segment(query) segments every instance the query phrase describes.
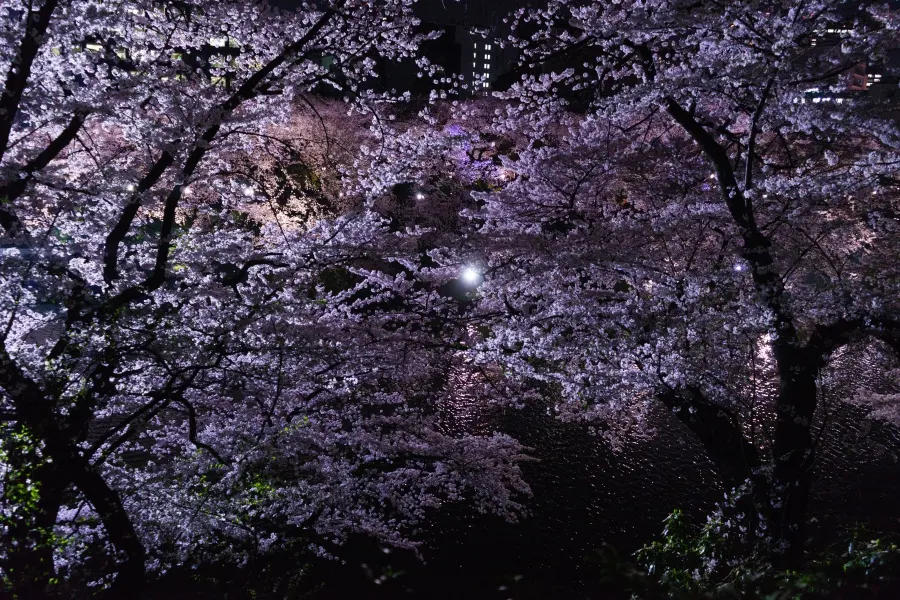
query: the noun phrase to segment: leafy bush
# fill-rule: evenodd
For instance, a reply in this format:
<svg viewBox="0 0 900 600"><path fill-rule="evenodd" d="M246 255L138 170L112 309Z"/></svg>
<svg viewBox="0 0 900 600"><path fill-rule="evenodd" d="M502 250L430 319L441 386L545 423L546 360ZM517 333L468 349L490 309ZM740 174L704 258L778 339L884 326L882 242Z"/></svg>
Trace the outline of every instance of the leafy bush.
<svg viewBox="0 0 900 600"><path fill-rule="evenodd" d="M700 527L693 526L683 511L675 509L666 519L661 539L646 545L635 554L636 566L617 560L614 553L607 551L601 559L607 570L607 579L614 578L636 598L754 598L762 600L779 600L809 598L838 598L883 597L900 593L900 542L891 536L877 536L863 528L857 528L843 535L840 541L809 551L802 567L794 570L780 570L773 567L762 550L745 545L735 545L719 517L713 517Z"/></svg>

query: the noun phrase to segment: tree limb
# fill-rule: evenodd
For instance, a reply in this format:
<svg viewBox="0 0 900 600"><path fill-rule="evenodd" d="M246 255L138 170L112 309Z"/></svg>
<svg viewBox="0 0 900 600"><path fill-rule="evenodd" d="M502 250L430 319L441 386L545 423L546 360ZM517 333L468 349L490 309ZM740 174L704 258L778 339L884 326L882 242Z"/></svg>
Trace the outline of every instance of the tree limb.
<svg viewBox="0 0 900 600"><path fill-rule="evenodd" d="M697 387L689 386L685 388L670 389L658 394L657 398L668 408L672 410L677 418L695 434L709 454L725 484L730 490L755 477L753 471L760 466L762 462L757 449L744 436L734 414L709 402Z"/></svg>
<svg viewBox="0 0 900 600"><path fill-rule="evenodd" d="M12 59L4 84L3 92L0 96L0 161L4 156L8 147L10 134L30 75L34 60L39 51L54 12L58 4L58 0L46 0L38 12L30 10L24 26L18 54Z"/></svg>
<svg viewBox="0 0 900 600"><path fill-rule="evenodd" d="M213 121L203 132L189 154L181 171L180 178L182 182L188 181L207 152L226 118L244 102L253 99L261 93L260 84L276 70L314 38L331 19L335 13L329 10L297 41L289 45L277 56L247 79L231 96L212 111ZM172 188L165 201L162 228L157 246L157 255L152 273L136 287L130 287L111 300L111 308L116 308L126 303L141 292L152 291L163 285L170 243L177 207L182 195L183 186L180 182ZM104 279L109 283L117 277L117 249L127 233L140 206L142 191L151 188L175 159L170 153L165 152L138 187L118 222L107 238L104 253Z"/></svg>
<svg viewBox="0 0 900 600"><path fill-rule="evenodd" d="M745 192L751 189L753 185L752 174L753 157L755 150L755 144L758 131L759 120L764 110L769 95L775 80L774 75L768 82L761 96L758 104L751 118L751 126L748 140L746 158L744 184L744 188ZM750 217L751 219L753 214L751 209Z"/></svg>
<svg viewBox="0 0 900 600"><path fill-rule="evenodd" d="M24 233L24 225L12 209L12 203L21 196L36 173L45 168L76 136L81 129L89 113L85 111L77 111L69 123L57 137L40 153L18 170L20 176L5 183L0 189L0 196L3 200L0 206L0 225L11 238Z"/></svg>

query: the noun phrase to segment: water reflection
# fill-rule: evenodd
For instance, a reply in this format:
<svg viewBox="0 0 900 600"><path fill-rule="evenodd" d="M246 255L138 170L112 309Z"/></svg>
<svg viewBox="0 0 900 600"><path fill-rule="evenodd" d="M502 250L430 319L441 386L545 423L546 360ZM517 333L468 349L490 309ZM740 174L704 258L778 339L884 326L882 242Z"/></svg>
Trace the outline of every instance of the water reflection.
<svg viewBox="0 0 900 600"><path fill-rule="evenodd" d="M442 422L448 431L486 434L498 429L510 434L529 447L537 461L524 466L525 475L535 494L529 504L532 515L516 526L458 511L434 527L428 549L428 577L446 576L454 580L480 581L507 573L540 588L541 578L578 578L586 556L606 542L628 554L660 532L662 519L674 508L681 508L700 519L724 493L702 448L670 412L656 407L648 419L659 434L652 438L626 441L623 451L615 453L583 425L560 422L549 415L549 402L537 403L520 410L503 409L486 403L481 393L484 380L476 367L459 355L448 368L448 398L442 409ZM810 515L823 519L860 519L882 528L898 528L895 499L900 478L897 455L900 450L900 433L897 428L865 419L863 410L843 402L862 387L885 392L885 350L874 343L846 349L835 355L821 377L821 403L813 429L820 442ZM744 417L745 433L764 449L770 441L774 394L777 386L769 339L759 339L744 372L733 381L736 401Z"/></svg>

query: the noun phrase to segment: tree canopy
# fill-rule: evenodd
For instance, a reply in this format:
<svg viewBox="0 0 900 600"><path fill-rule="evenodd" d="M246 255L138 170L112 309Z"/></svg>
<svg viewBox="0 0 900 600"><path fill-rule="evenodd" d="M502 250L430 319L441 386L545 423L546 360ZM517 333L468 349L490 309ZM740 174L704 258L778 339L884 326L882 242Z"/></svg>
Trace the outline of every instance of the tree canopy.
<svg viewBox="0 0 900 600"><path fill-rule="evenodd" d="M508 436L452 434L439 422L436 402L447 393L446 371L465 326L435 286L401 285L405 244L375 212L340 209L343 184L351 195L372 160L353 146L380 144L389 133L379 124L387 97L368 91L375 61L412 55L422 39L407 3L328 2L287 13L251 2L47 0L3 3L3 71L7 74L0 117L0 152L3 168L0 385L3 428L2 570L4 582L24 597L43 597L50 581L82 582L126 595L146 574L204 560L235 561L290 544L329 554L349 535L364 534L390 544L413 548L413 527L432 511L463 498L512 519L520 512L519 496L528 492L518 473L519 445ZM340 109L315 96L329 86L346 98Z"/></svg>
<svg viewBox="0 0 900 600"><path fill-rule="evenodd" d="M900 349L898 243L900 135L894 91L868 85L897 53L897 10L864 2L551 1L511 14L508 40L523 56L516 83L490 100L429 102L417 116L406 108L409 96L376 92L379 62L417 59L426 77L439 75L418 52L424 40L410 0L313 2L289 12L246 0L5 0L0 57L5 80L0 105L0 432L0 574L23 597L41 597L59 581L128 594L151 572L212 560L234 561L290 547L337 557L342 542L359 533L398 547L416 548L416 529L441 507L463 501L512 520L522 514L528 489L518 469L526 451L508 434L455 431L440 419L441 404L454 394L453 364L478 373L473 392L484 405L519 406L541 397L560 418L589 422L605 444L652 433L648 413L660 407L671 411L705 447L729 493L736 539L762 547L773 562L790 567L802 557L823 374L834 354L874 345L888 367ZM878 390L855 398L880 417L897 420L897 395Z"/></svg>

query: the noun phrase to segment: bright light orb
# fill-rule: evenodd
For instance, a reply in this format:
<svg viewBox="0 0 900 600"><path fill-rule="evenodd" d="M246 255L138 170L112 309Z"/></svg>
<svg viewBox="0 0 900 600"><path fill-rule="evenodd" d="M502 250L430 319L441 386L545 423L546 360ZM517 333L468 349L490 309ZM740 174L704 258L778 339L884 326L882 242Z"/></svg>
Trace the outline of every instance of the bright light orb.
<svg viewBox="0 0 900 600"><path fill-rule="evenodd" d="M464 282L468 284L473 285L478 283L481 277L480 273L476 269L472 267L468 267L463 270L462 274L462 278Z"/></svg>
<svg viewBox="0 0 900 600"><path fill-rule="evenodd" d="M415 197L416 199L421 201L422 200L426 197L420 191L420 193L417 193Z"/></svg>
<svg viewBox="0 0 900 600"><path fill-rule="evenodd" d="M127 190L127 191L131 192L135 191L136 187L132 184L128 184L126 188Z"/></svg>
<svg viewBox="0 0 900 600"><path fill-rule="evenodd" d="M738 272L740 272L744 270L744 265L740 264L735 264L734 266L734 270Z"/></svg>
<svg viewBox="0 0 900 600"><path fill-rule="evenodd" d="M253 188L248 186L243 189L243 195L247 197L253 197L255 192Z"/></svg>

